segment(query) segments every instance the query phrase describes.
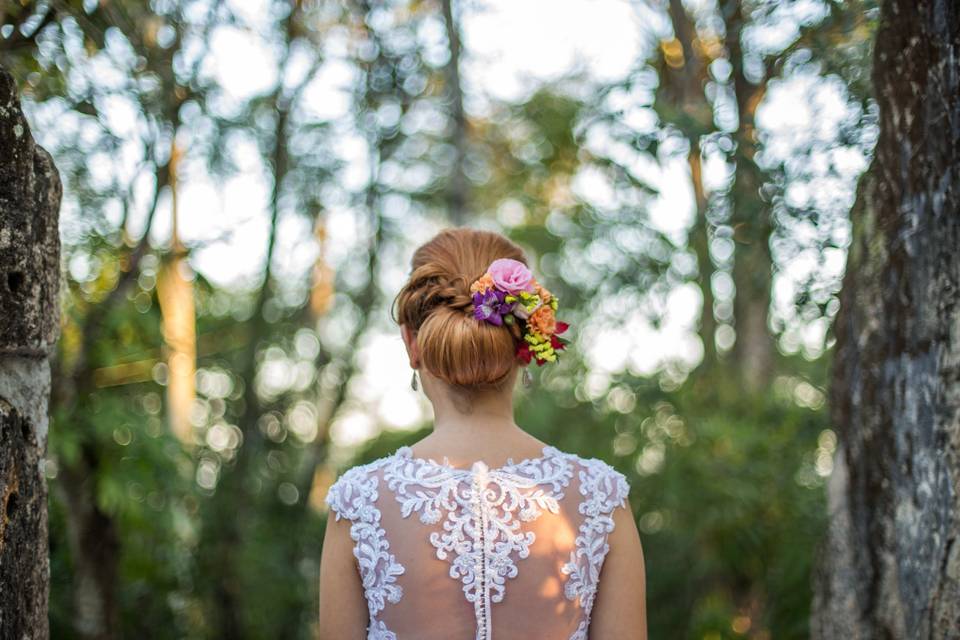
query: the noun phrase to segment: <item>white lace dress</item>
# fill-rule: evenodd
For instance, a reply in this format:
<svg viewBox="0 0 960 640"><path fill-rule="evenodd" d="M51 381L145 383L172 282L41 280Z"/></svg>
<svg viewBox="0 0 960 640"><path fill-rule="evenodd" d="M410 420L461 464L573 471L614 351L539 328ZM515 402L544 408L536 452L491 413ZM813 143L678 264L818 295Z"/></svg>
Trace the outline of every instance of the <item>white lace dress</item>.
<svg viewBox="0 0 960 640"><path fill-rule="evenodd" d="M348 470L331 486L326 500L336 518L347 518L369 611L368 640L466 640L555 639L586 640L600 572L609 547L608 537L614 526L613 511L619 506L627 509L628 484L625 477L603 461L563 452L547 445L540 456L492 469L480 460L468 468L455 468L447 462L413 457L411 447L400 447L394 454Z"/></svg>

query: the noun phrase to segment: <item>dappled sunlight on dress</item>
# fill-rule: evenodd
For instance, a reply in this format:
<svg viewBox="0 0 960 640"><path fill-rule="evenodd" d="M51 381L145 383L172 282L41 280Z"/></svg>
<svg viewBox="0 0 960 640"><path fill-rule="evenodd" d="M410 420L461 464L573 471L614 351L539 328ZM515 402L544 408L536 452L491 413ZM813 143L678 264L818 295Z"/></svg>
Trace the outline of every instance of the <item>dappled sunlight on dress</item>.
<svg viewBox="0 0 960 640"><path fill-rule="evenodd" d="M536 638L586 640L591 610L616 506L626 507L629 488L624 476L602 461L578 457L547 445L540 456L490 469L482 460L467 468L455 468L447 462L413 457L411 447L402 447L394 454L348 470L331 488L326 499L334 515L351 520L351 535L369 609L369 640L470 640L504 640Z"/></svg>

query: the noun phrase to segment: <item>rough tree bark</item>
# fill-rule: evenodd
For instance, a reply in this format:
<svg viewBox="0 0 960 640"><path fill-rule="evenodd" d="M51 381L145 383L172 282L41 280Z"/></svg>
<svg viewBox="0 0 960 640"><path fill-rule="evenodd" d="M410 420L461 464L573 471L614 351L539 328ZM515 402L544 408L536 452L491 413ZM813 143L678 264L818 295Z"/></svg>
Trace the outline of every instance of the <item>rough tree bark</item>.
<svg viewBox="0 0 960 640"><path fill-rule="evenodd" d="M60 177L48 153L34 142L19 103L15 82L9 73L0 66L0 638L48 638L49 563L47 549L47 490L42 464L46 452L50 374L48 358L58 336L59 245L58 216L61 194Z"/></svg>
<svg viewBox="0 0 960 640"><path fill-rule="evenodd" d="M864 178L853 215L854 233L836 326L837 342L831 396L831 419L839 432L839 444L828 492L830 522L816 574L812 634L813 638L892 639L960 638L960 262L960 6L953 0L884 0L874 53L873 83L880 110L880 134L871 171Z"/></svg>

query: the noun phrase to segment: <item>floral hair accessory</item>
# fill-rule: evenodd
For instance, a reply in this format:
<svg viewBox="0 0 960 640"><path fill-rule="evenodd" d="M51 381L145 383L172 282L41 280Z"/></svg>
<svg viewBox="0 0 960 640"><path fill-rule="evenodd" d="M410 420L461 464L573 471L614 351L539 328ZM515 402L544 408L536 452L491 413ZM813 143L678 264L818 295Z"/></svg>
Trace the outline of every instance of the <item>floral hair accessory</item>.
<svg viewBox="0 0 960 640"><path fill-rule="evenodd" d="M498 326L503 324L503 317L513 309L515 303L508 303L504 301L507 294L500 290L490 289L484 293L480 292L475 293L473 297L475 309L474 312L474 317L481 320L485 320Z"/></svg>
<svg viewBox="0 0 960 640"><path fill-rule="evenodd" d="M495 260L491 263L487 270L494 285L507 293L516 295L523 291L533 293L537 290L533 287L533 277L531 272L523 263L512 259L505 258Z"/></svg>
<svg viewBox="0 0 960 640"><path fill-rule="evenodd" d="M557 352L565 348L567 341L557 335L566 331L569 325L556 319L555 315L558 308L558 298L537 282L526 265L514 259L502 258L493 261L483 275L471 284L470 290L473 295L474 318L499 326L516 325L519 330L519 340L516 352L517 357L525 366L535 359L538 365L557 361Z"/></svg>

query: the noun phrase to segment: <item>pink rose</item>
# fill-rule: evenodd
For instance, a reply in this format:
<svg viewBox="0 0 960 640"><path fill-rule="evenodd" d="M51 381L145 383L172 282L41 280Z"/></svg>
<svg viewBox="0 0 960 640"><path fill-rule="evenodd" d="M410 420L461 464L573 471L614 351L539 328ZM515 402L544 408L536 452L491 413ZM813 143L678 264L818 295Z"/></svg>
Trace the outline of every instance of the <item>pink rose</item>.
<svg viewBox="0 0 960 640"><path fill-rule="evenodd" d="M522 262L507 258L502 258L493 261L488 268L488 272L491 276L496 287L504 290L515 295L521 291L535 292L535 287L531 284L532 278L532 273Z"/></svg>

